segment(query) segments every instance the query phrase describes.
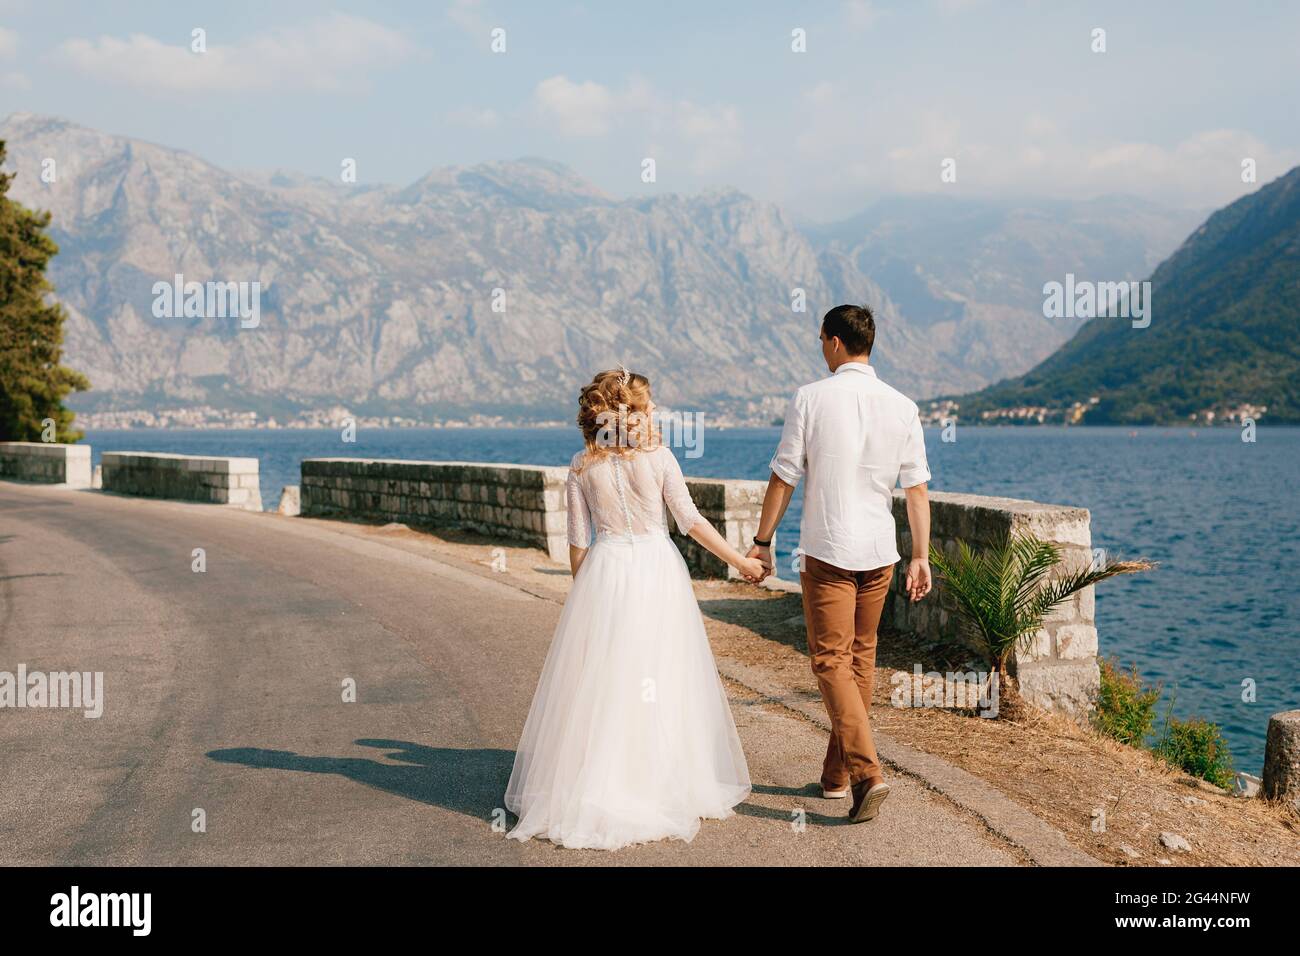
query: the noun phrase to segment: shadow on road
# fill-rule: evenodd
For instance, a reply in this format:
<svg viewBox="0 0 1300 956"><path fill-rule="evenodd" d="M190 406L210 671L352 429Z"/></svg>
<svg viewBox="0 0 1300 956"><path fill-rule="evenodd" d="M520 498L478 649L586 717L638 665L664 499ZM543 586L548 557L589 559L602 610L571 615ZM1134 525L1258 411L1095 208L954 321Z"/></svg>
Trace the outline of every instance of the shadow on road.
<svg viewBox="0 0 1300 956"><path fill-rule="evenodd" d="M396 795L488 821L502 803L515 754L510 750L433 748L406 741L386 739L358 739L357 745L393 751L385 755L400 764L390 764L364 758L310 756L284 751L248 747L213 750L206 755L215 761L257 768L335 774ZM790 823L791 811L745 803L735 806L736 814ZM777 796L807 796L810 803L818 803L816 786L797 789L755 784L753 793ZM822 826L836 826L849 822L842 814L833 816L804 810L806 823Z"/></svg>
<svg viewBox="0 0 1300 956"><path fill-rule="evenodd" d="M366 738L354 741L357 745L393 751L385 755L399 764L385 763L365 758L312 756L291 752L249 747L212 750L206 755L215 761L252 767L338 775L399 796L448 809L484 820L490 819L494 810L503 807L504 794L515 756L513 750L434 748L406 741Z"/></svg>
<svg viewBox="0 0 1300 956"><path fill-rule="evenodd" d="M767 820L780 821L788 824L796 821L793 809L783 809L761 806L746 802L733 808L738 815ZM828 815L809 811L804 807L795 807L804 811L802 823L823 827L833 827L841 825L851 825L847 817L847 813L832 817Z"/></svg>
<svg viewBox="0 0 1300 956"><path fill-rule="evenodd" d="M821 789L818 784L812 783L799 788L759 784L752 784L752 793L756 795L768 795L795 798L795 808L804 810L804 822L821 826L836 826L849 823L847 816L849 800L827 801L821 797ZM758 806L748 802L735 808L737 814L789 822L793 820L792 811ZM823 806L836 809L833 815L810 811L809 807Z"/></svg>
<svg viewBox="0 0 1300 956"><path fill-rule="evenodd" d="M811 783L804 787L777 787L769 783L756 783L749 789L756 793L765 793L769 796L794 797L794 808L803 810L803 821L821 826L838 826L849 821L849 800L826 800L822 795L822 787L815 783ZM752 804L740 804L735 811L747 817L761 817L765 819L784 819L788 824L793 818L789 810L780 810ZM814 813L809 806L824 806L835 809L834 814Z"/></svg>

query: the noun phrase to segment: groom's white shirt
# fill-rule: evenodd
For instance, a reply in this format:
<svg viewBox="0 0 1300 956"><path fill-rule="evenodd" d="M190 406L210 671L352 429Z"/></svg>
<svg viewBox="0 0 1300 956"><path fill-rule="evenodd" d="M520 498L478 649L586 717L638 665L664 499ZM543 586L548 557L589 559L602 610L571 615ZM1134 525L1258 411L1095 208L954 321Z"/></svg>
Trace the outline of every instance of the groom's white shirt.
<svg viewBox="0 0 1300 956"><path fill-rule="evenodd" d="M899 560L891 494L896 482L906 489L930 480L920 417L916 403L878 379L874 369L866 363L851 362L841 365L832 376L797 389L787 411L780 443L769 469L791 487L806 477L799 546L801 552L845 570L869 570L893 564Z"/></svg>

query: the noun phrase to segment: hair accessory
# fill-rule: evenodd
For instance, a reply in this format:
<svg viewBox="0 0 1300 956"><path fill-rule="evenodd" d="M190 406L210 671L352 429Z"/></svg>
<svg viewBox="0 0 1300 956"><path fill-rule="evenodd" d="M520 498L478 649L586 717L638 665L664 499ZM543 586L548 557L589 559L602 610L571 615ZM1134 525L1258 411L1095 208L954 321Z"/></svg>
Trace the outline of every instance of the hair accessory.
<svg viewBox="0 0 1300 956"><path fill-rule="evenodd" d="M621 372L620 383L623 387L629 384L631 375L630 371L620 362L618 366Z"/></svg>

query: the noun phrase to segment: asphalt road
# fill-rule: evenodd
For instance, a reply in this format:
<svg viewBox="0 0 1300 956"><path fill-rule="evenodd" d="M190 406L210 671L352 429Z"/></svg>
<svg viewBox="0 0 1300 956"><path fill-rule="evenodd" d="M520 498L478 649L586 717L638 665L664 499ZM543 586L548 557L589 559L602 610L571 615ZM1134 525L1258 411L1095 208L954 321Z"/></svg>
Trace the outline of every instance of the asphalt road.
<svg viewBox="0 0 1300 956"><path fill-rule="evenodd" d="M813 791L824 741L820 729L736 685L731 701L756 788L729 821L705 821L694 842L669 841L610 852L565 850L537 840L524 844L503 838L502 796L520 731L560 607L509 583L507 576L396 546L357 526L240 512L216 507L0 482L0 670L104 672L104 710L96 719L68 709L0 709L0 864L686 864L1015 864L1022 859L964 813L909 778L894 777L894 791L877 821L855 826L843 821L848 801L824 801ZM195 548L205 549L206 571L191 570ZM343 701L347 680L356 681L356 702Z"/></svg>

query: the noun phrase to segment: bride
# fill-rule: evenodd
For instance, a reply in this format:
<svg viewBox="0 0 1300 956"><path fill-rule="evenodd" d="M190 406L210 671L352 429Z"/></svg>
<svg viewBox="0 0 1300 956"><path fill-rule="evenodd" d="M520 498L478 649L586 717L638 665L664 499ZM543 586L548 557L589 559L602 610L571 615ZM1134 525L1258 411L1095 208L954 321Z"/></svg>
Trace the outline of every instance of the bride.
<svg viewBox="0 0 1300 956"><path fill-rule="evenodd" d="M522 841L537 836L571 848L610 849L667 838L692 840L703 818L725 819L750 793L749 773L683 558L668 535L664 504L680 530L753 581L762 578L763 564L740 555L696 510L675 457L660 441L650 419L654 409L647 378L621 368L599 373L580 393L578 423L587 446L573 458L566 484L570 559L574 581L556 629L521 736L505 798L506 807L519 818L508 836Z"/></svg>

